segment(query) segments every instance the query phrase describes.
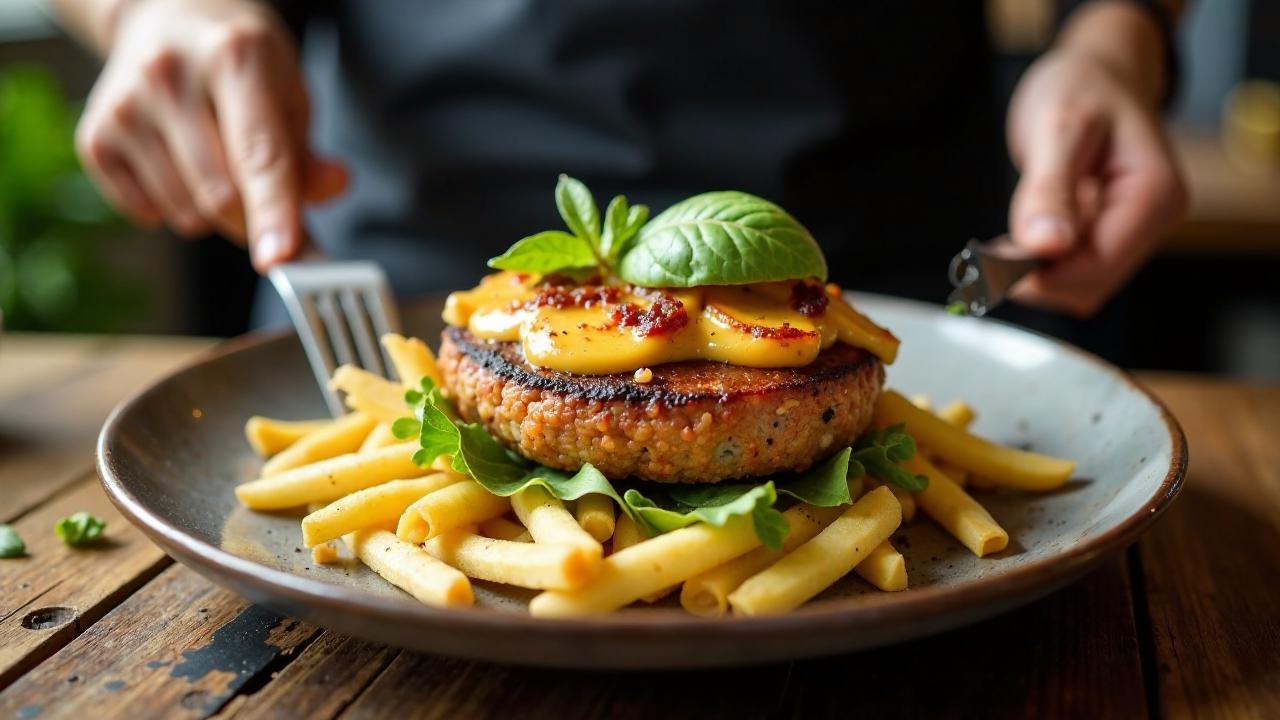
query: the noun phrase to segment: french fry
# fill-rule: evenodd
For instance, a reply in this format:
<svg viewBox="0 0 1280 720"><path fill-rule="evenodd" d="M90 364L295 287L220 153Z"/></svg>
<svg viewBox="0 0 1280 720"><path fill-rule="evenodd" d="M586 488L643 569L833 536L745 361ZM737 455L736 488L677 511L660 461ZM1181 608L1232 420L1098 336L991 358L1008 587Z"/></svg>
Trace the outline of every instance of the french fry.
<svg viewBox="0 0 1280 720"><path fill-rule="evenodd" d="M616 524L615 515L615 503L611 498L605 495L592 493L578 499L574 512L575 517L580 527L597 541L602 543L610 538L614 533Z"/></svg>
<svg viewBox="0 0 1280 720"><path fill-rule="evenodd" d="M902 464L910 472L927 476L929 485L927 489L916 496L922 510L976 555L982 557L1005 549L1008 543L1008 534L982 506L920 454Z"/></svg>
<svg viewBox="0 0 1280 720"><path fill-rule="evenodd" d="M333 419L303 420L293 421L276 419L260 416L253 416L246 422L245 431L246 437L251 447L259 456L270 457L283 450L302 438L333 423Z"/></svg>
<svg viewBox="0 0 1280 720"><path fill-rule="evenodd" d="M590 563L598 562L604 553L600 543L579 525L560 500L551 495L545 488L533 485L511 496L511 507L537 543L571 545L580 548Z"/></svg>
<svg viewBox="0 0 1280 720"><path fill-rule="evenodd" d="M376 424L359 448L359 452L365 452L377 449L401 442L391 431L391 423L383 421Z"/></svg>
<svg viewBox="0 0 1280 720"><path fill-rule="evenodd" d="M460 475L455 475L459 481L436 490L422 497L407 508L401 516L395 532L401 539L414 543L420 543L453 528L480 523L505 514L512 508L507 498L494 495L474 481Z"/></svg>
<svg viewBox="0 0 1280 720"><path fill-rule="evenodd" d="M534 589L572 590L581 587L591 579L594 567L577 548L570 546L510 541L481 536L473 533L470 528L454 528L427 540L423 547L427 553L473 578Z"/></svg>
<svg viewBox="0 0 1280 720"><path fill-rule="evenodd" d="M404 388L400 385L368 371L348 365L338 367L329 383L330 388L345 393L345 401L349 408L363 412L377 421L392 423L399 418L408 417L412 415L404 399Z"/></svg>
<svg viewBox="0 0 1280 720"><path fill-rule="evenodd" d="M389 582L410 594L424 604L445 607L470 607L474 601L470 580L462 572L438 560L416 545L402 541L393 533L383 529L367 529L348 534L344 539L356 557Z"/></svg>
<svg viewBox="0 0 1280 720"><path fill-rule="evenodd" d="M905 422L907 431L929 452L954 465L1007 486L1027 490L1047 491L1063 486L1077 465L1071 461L1001 446L976 436L914 406L903 396L893 390L885 390L881 395L874 412L874 423L884 426Z"/></svg>
<svg viewBox="0 0 1280 720"><path fill-rule="evenodd" d="M420 478L390 481L349 494L307 515L301 522L303 542L306 547L313 547L362 528L395 524L409 506L429 493L465 479L462 475L447 473L436 473Z"/></svg>
<svg viewBox="0 0 1280 720"><path fill-rule="evenodd" d="M720 527L704 523L698 523L654 537L614 553L603 560L593 581L577 591L546 591L531 599L529 610L535 617L572 617L612 611L713 568L761 545L750 518L737 515Z"/></svg>
<svg viewBox="0 0 1280 720"><path fill-rule="evenodd" d="M423 376L430 377L436 387L443 387L443 378L433 354L424 342L417 338L406 338L396 333L389 333L382 336L381 343L391 361L402 384L408 387L416 387Z"/></svg>
<svg viewBox="0 0 1280 720"><path fill-rule="evenodd" d="M749 578L728 596L734 614L751 616L778 614L791 610L813 597L855 568L875 547L884 542L901 523L901 507L890 489L881 487L866 494L814 537L764 570Z"/></svg>
<svg viewBox="0 0 1280 720"><path fill-rule="evenodd" d="M248 482L236 487L235 492L241 503L252 510L276 510L301 506L314 502L327 503L354 492L395 479L405 479L423 476L429 471L414 464L410 458L417 447L417 443L403 443L368 453L347 454L288 470L277 475Z"/></svg>
<svg viewBox="0 0 1280 720"><path fill-rule="evenodd" d="M519 542L532 542L532 537L526 528L519 524L511 521L502 515L485 521L479 524L480 534L490 538Z"/></svg>
<svg viewBox="0 0 1280 720"><path fill-rule="evenodd" d="M781 549L776 551L765 547L759 547L722 565L686 580L681 588L680 603L690 613L706 617L722 616L728 611L728 596L748 578L771 566L785 555L814 537L842 513L843 507L825 508L802 504L788 509L783 514L788 522L789 530Z"/></svg>
<svg viewBox="0 0 1280 720"><path fill-rule="evenodd" d="M315 432L303 437L265 462L261 470L261 477L272 477L288 470L357 451L375 424L374 420L366 414L357 412L335 420Z"/></svg>

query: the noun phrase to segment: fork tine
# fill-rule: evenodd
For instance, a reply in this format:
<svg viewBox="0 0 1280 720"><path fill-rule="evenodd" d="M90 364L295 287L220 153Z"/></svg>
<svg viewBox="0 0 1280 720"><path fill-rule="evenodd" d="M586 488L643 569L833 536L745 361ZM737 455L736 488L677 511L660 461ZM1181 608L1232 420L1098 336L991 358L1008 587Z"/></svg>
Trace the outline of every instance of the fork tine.
<svg viewBox="0 0 1280 720"><path fill-rule="evenodd" d="M346 412L340 398L327 384L337 363L359 363L368 370L386 376L393 375L393 365L384 349L380 352L379 335L399 331L399 320L384 272L376 263L361 261L330 262L314 260L280 265L270 271L269 276L287 307L325 400L334 416L340 416Z"/></svg>
<svg viewBox="0 0 1280 720"><path fill-rule="evenodd" d="M346 414L346 409L335 391L329 388L328 381L336 367L325 333L325 326L320 319L315 303L311 298L299 298L291 291L293 302L287 304L296 307L303 320L294 317L295 326L300 329L304 327L311 328L309 333L299 333L305 351L330 412L335 418Z"/></svg>
<svg viewBox="0 0 1280 720"><path fill-rule="evenodd" d="M365 311L354 290L345 287L339 294L339 300L347 319L347 325L356 347L362 364L366 370L382 375L390 377L395 374L390 366L384 367L381 353L378 348L378 344Z"/></svg>
<svg viewBox="0 0 1280 720"><path fill-rule="evenodd" d="M367 288L363 291L364 303L374 327L375 334L379 338L388 333L399 331L400 324L394 301L385 285L380 288L374 287ZM385 365L389 369L394 367L389 356L379 343Z"/></svg>

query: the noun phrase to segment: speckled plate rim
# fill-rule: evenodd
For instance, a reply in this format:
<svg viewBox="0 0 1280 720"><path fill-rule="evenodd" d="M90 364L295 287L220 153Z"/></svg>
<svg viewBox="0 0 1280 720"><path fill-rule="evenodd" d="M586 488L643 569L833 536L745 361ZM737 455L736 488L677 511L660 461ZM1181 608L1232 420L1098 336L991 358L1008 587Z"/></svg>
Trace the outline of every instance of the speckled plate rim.
<svg viewBox="0 0 1280 720"><path fill-rule="evenodd" d="M676 609L652 608L577 619L537 619L521 614L482 608L440 609L383 597L270 568L193 537L142 502L118 474L111 451L131 410L155 393L163 393L170 381L198 366L269 343L286 341L290 331L257 332L231 339L197 357L115 407L104 424L97 443L96 466L106 492L118 509L170 555L217 582L253 590L254 600L291 612L315 607L322 614L335 612L423 628L475 632L480 637L509 632L587 642L608 636L621 642L643 639L646 643L673 638L710 642L733 639L749 640L754 636L782 637L796 632L839 635L857 630L918 620L919 630L893 633L902 639L925 635L988 617L1039 598L1084 574L1110 554L1131 544L1172 503L1182 487L1189 456L1183 429L1165 405L1131 375L1092 354L1048 336L1009 323L983 319L1041 339L1092 364L1142 395L1157 409L1168 434L1172 455L1167 473L1139 509L1095 537L1010 571L955 584L914 589L901 593L862 596L854 600L837 599L807 605L787 615L756 618L700 618ZM695 658L662 667L731 665L823 654L868 644L834 642L818 650L768 653L764 656L709 662ZM892 297L862 295L884 304L899 304L918 311L937 311L936 306ZM582 667L588 660L570 657L551 657L529 663L551 667ZM504 653L454 648L458 654L487 660ZM650 667L650 663L604 663L611 667ZM421 648L421 643L402 643Z"/></svg>

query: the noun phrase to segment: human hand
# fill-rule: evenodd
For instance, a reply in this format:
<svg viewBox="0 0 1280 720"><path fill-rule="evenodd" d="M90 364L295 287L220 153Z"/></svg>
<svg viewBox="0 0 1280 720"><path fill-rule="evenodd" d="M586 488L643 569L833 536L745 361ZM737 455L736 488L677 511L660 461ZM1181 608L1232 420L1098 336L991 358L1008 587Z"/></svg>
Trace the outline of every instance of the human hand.
<svg viewBox="0 0 1280 720"><path fill-rule="evenodd" d="M1181 221L1188 201L1184 184L1161 131L1156 110L1163 78L1151 72L1149 52L1144 65L1133 71L1105 48L1106 38L1095 28L1085 42L1073 43L1071 35L1030 67L1015 91L1008 115L1009 152L1022 173L1010 207L1009 225L1013 242L1050 260L1050 265L1022 279L1011 296L1021 302L1085 317L1098 311L1152 255L1163 233ZM1156 32L1149 18L1126 15L1128 33ZM1104 12L1142 12L1116 2ZM1112 32L1118 27L1111 23L1104 31ZM1136 57L1119 55L1126 62Z"/></svg>
<svg viewBox="0 0 1280 720"><path fill-rule="evenodd" d="M297 254L305 241L300 218L303 204L327 201L344 191L348 178L343 165L316 157L308 146L309 106L292 39L266 5L248 0L135 0L124 2L113 16L110 53L77 128L76 147L87 171L115 207L141 225L153 227L163 222L183 236L196 236L215 229L235 241L248 244L254 265L260 272Z"/></svg>

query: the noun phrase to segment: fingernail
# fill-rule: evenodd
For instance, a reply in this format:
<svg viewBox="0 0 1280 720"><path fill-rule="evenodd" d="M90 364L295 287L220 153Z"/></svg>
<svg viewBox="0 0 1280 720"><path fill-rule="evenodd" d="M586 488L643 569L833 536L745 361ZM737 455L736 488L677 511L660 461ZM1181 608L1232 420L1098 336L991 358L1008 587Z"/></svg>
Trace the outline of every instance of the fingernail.
<svg viewBox="0 0 1280 720"><path fill-rule="evenodd" d="M1032 248L1042 250L1063 250L1068 248L1074 243L1074 231L1068 222L1059 216L1047 215L1041 215L1032 218L1028 223L1024 240Z"/></svg>
<svg viewBox="0 0 1280 720"><path fill-rule="evenodd" d="M254 265L260 269L264 269L281 259L286 250L283 236L278 231L268 231L259 235L251 245L252 258Z"/></svg>

